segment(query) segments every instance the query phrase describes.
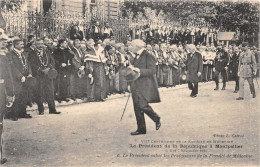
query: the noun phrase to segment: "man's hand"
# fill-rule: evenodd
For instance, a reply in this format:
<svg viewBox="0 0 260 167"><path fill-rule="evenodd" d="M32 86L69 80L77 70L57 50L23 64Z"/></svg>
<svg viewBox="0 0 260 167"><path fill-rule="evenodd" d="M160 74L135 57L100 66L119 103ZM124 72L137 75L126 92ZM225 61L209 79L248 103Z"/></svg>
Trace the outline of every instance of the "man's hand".
<svg viewBox="0 0 260 167"><path fill-rule="evenodd" d="M201 76L201 72L198 72L197 75L199 78Z"/></svg>
<svg viewBox="0 0 260 167"><path fill-rule="evenodd" d="M82 66L78 69L82 71L85 69L85 66Z"/></svg>
<svg viewBox="0 0 260 167"><path fill-rule="evenodd" d="M213 72L215 72L215 68L213 68Z"/></svg>
<svg viewBox="0 0 260 167"><path fill-rule="evenodd" d="M187 74L187 71L185 71L185 74Z"/></svg>
<svg viewBox="0 0 260 167"><path fill-rule="evenodd" d="M255 71L254 71L253 74L255 77L257 72Z"/></svg>
<svg viewBox="0 0 260 167"><path fill-rule="evenodd" d="M61 64L62 67L65 67L68 66L64 63Z"/></svg>
<svg viewBox="0 0 260 167"><path fill-rule="evenodd" d="M24 76L21 78L21 82L24 83L26 79Z"/></svg>
<svg viewBox="0 0 260 167"><path fill-rule="evenodd" d="M228 70L228 67L226 65L225 70Z"/></svg>
<svg viewBox="0 0 260 167"><path fill-rule="evenodd" d="M32 77L31 73L30 75L29 73L28 78Z"/></svg>

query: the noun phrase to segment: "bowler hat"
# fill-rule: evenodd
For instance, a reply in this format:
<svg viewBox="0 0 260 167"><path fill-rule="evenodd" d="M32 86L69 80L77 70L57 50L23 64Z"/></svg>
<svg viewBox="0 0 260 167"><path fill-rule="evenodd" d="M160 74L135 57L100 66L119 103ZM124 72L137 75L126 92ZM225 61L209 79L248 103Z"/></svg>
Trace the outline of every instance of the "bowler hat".
<svg viewBox="0 0 260 167"><path fill-rule="evenodd" d="M121 70L123 71L122 72L123 76L125 76L126 81L133 81L137 80L139 76L137 71L136 71L131 68L125 68Z"/></svg>

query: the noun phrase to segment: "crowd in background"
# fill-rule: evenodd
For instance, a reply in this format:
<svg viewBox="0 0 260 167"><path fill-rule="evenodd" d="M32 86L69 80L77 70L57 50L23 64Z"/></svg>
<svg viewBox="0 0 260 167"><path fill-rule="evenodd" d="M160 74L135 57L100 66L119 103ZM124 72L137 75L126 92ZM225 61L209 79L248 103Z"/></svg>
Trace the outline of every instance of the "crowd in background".
<svg viewBox="0 0 260 167"><path fill-rule="evenodd" d="M238 66L238 59L235 61L233 55L238 55L241 50L241 46L231 45L228 47L216 43L215 35L211 29L212 35L206 35L206 30L197 29L193 30L164 29L164 26L159 30L151 30L148 25L145 32L137 29L129 32L127 41L120 43L116 42L113 37L113 31L106 22L103 28L99 28L99 22L96 22L86 34L79 30L79 27L73 26L70 32L70 38L62 39L37 38L33 35L28 36L27 43L25 46L23 40L16 37L10 37L7 46L9 53L7 54L14 65L11 67L16 71L20 71L14 76L18 79L16 100L18 105L14 114L10 114L11 118L32 117L26 113L26 105L30 106L35 102L38 106L39 114L44 114L43 102L46 101L49 107L49 112L55 114L60 114L56 110L54 100L58 100L60 102L81 99L85 102L104 101L110 94L129 92L129 84L122 74L122 69L130 65L129 57L133 54L127 49L131 44L131 40L140 38L146 41L147 44L145 49L152 54L156 62L156 75L159 87L174 87L177 85L186 83L186 70L187 52L185 48L186 44L195 43L197 51L201 53L203 60L203 70L201 78L201 82L207 82L218 78L215 67L218 54L228 55L228 61L225 65L226 80L235 79L238 83L236 74ZM251 47L256 57L257 63L259 60L259 53L256 47ZM37 78L26 84L22 84L31 80L28 78ZM19 62L22 67L18 67Z"/></svg>

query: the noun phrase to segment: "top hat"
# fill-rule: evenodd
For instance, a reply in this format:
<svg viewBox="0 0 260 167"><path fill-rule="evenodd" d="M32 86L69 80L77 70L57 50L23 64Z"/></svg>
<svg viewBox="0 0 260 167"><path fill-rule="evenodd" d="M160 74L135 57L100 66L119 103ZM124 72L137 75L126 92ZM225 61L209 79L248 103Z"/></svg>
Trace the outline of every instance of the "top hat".
<svg viewBox="0 0 260 167"><path fill-rule="evenodd" d="M125 76L126 81L134 81L138 79L139 77L138 71L134 70L131 68L125 68L123 69L122 70L122 75Z"/></svg>

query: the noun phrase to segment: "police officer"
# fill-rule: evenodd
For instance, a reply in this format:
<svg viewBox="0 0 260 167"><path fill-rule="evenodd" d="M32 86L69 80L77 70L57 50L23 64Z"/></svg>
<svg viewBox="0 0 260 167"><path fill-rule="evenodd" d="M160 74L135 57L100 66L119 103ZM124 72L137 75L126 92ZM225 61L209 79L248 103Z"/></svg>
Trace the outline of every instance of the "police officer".
<svg viewBox="0 0 260 167"><path fill-rule="evenodd" d="M257 69L256 61L253 52L248 49L248 43L246 42L244 43L242 43L242 52L240 55L239 59L238 74L239 78L240 76L239 83L239 97L235 99L238 100L243 100L244 98L244 84L245 80L247 80L249 84L251 93L252 93L254 99L256 96L253 80L253 77L256 75Z"/></svg>
<svg viewBox="0 0 260 167"><path fill-rule="evenodd" d="M235 88L234 93L237 93L239 89L239 78L237 74L238 74L238 70L239 58L239 53L240 55L238 47L234 47L233 53L231 54L229 66L229 72L234 79L236 84Z"/></svg>
<svg viewBox="0 0 260 167"><path fill-rule="evenodd" d="M3 122L6 111L6 107L11 107L14 100L14 90L12 77L11 66L10 62L7 60L6 53L8 51L5 46L5 42L8 38L4 33L4 32L1 28L0 31L0 160L1 164L5 163L7 160L7 159L2 157L2 140L3 126Z"/></svg>
<svg viewBox="0 0 260 167"><path fill-rule="evenodd" d="M227 77L227 71L228 67L227 65L229 60L228 55L228 53L222 49L223 48L219 45L217 49L216 56L214 61L214 65L213 70L215 72L215 76L216 88L213 90L218 90L219 88L219 74L220 72L223 78L223 85L222 90L225 90Z"/></svg>

